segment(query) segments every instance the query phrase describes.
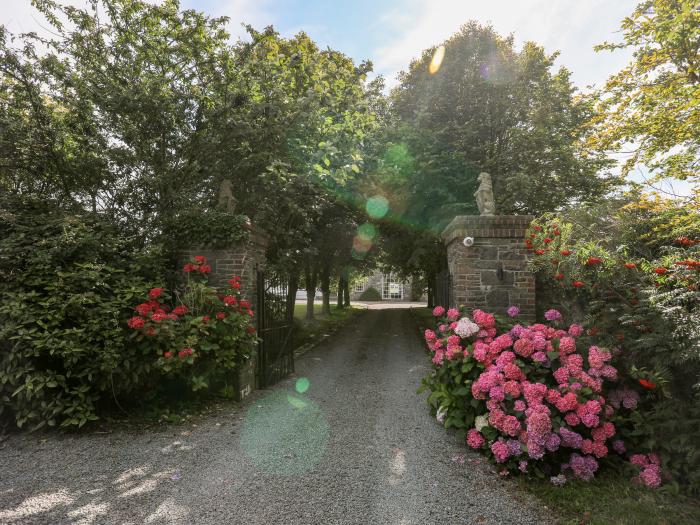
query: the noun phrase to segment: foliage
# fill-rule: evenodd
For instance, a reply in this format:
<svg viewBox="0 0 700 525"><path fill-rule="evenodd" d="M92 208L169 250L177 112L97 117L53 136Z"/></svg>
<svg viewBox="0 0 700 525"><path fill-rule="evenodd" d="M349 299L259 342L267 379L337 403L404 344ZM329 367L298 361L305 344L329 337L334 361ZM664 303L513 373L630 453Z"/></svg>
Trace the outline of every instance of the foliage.
<svg viewBox="0 0 700 525"><path fill-rule="evenodd" d="M603 92L598 94L597 116L594 120L597 130L591 137L591 147L607 150L628 150L629 156L623 166L623 173L627 174L636 166L645 165L660 178L668 177L698 180L700 140L700 13L696 0L644 0L635 9L633 13L622 21L623 42L619 43L603 43L597 50L633 49L634 53L632 62L608 79Z"/></svg>
<svg viewBox="0 0 700 525"><path fill-rule="evenodd" d="M100 399L134 391L152 372L152 363L141 353L128 350L127 329L122 321L128 316L131 303L148 289L148 279L158 277L152 268L160 266L157 254L140 253L133 240L121 235L104 219L84 212L66 213L51 207L45 202L28 201L1 206L0 217L0 413L7 418L13 418L19 427L36 429L45 426L81 426L95 418Z"/></svg>
<svg viewBox="0 0 700 525"><path fill-rule="evenodd" d="M252 323L253 313L249 301L240 298L240 277L234 276L228 282L229 288L224 296L206 284L206 276L211 270L204 257L196 256L193 262L185 264L184 271L188 277L184 292L171 297L163 288L152 288L148 295L148 301L138 305L133 309L138 313L127 322L132 331L131 342L141 353L153 359L154 365L167 376L176 376L186 380L193 391L209 388L212 382L229 376L242 361L250 357L250 352L258 340Z"/></svg>
<svg viewBox="0 0 700 525"><path fill-rule="evenodd" d="M466 432L467 444L474 449L484 449L499 466L502 473L523 472L552 477L552 483L564 483L568 479L591 480L599 467L598 461L609 456L609 446L621 455L625 452L624 443L616 437L618 420L637 407L640 387L633 391L619 383L617 369L610 364L613 357L610 351L592 344L582 326L574 324L567 329L560 327L561 313L550 309L545 315L552 325L536 324L527 327L502 321L498 327L495 316L474 309L471 319L455 308L446 311L442 306L433 310L439 326L437 332L426 329L425 338L432 355L434 370L424 381L424 386L432 391L428 400L446 428L454 427ZM661 482L657 456L649 456L654 466L642 481L656 487ZM512 318L518 315L517 308L513 307L507 312Z"/></svg>
<svg viewBox="0 0 700 525"><path fill-rule="evenodd" d="M512 37L503 38L493 30L470 21L444 43L444 58L438 71L431 74L428 67L437 48L429 48L400 75L401 84L391 93L392 114L397 122L397 140L391 141L385 162L401 175L407 192L414 197L403 213L430 222L453 218L457 204L464 210L474 209L473 198L478 172L487 170L492 176L499 214L528 213L538 215L569 202L593 200L607 192L616 181L601 172L609 164L602 156L586 150L582 142L588 131L586 125L592 110L590 101L577 97L567 69L553 70L556 54L547 55L543 48L531 42L526 43L520 51L516 51ZM397 147L401 154L391 154Z"/></svg>
<svg viewBox="0 0 700 525"><path fill-rule="evenodd" d="M573 225L562 218L547 216L535 222L526 243L533 253L532 266L538 271L544 294L558 298L561 308L587 322L600 344L618 348L618 361L623 375L652 388L653 395L630 420L630 438L640 449L657 451L674 477L672 481L684 490L697 491L700 483L697 473L700 460L700 450L691 438L700 431L700 404L697 399L700 379L700 216L692 206L685 207L656 200L643 200L627 205L611 216L596 218L596 222L608 224L605 229L599 227L592 231L579 221Z"/></svg>
<svg viewBox="0 0 700 525"><path fill-rule="evenodd" d="M205 208L196 208L184 211L172 219L172 223L167 228L169 233L168 241L175 250L184 246L192 249L197 248L221 249L230 247L234 243L240 242L248 237L249 219L244 215L240 215L216 208L209 209Z"/></svg>
<svg viewBox="0 0 700 525"><path fill-rule="evenodd" d="M382 297L381 293L374 287L369 287L363 291L359 297L360 300L365 301L381 301Z"/></svg>

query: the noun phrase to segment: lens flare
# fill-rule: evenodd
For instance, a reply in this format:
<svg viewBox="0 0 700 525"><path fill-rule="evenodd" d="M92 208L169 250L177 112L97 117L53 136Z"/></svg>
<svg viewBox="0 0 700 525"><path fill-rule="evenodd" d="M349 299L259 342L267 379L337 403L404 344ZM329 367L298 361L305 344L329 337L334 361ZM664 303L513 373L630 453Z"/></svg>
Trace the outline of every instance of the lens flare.
<svg viewBox="0 0 700 525"><path fill-rule="evenodd" d="M428 69L430 74L432 75L438 72L440 68L444 58L445 54L445 47L442 45L435 50Z"/></svg>
<svg viewBox="0 0 700 525"><path fill-rule="evenodd" d="M366 205L366 210L369 216L373 218L378 219L383 218L388 212L389 208L389 204L388 200L384 197L380 195L376 195L368 199Z"/></svg>
<svg viewBox="0 0 700 525"><path fill-rule="evenodd" d="M296 381L295 388L296 391L301 394L305 393L309 388L310 386L310 381L305 377L301 377Z"/></svg>
<svg viewBox="0 0 700 525"><path fill-rule="evenodd" d="M283 476L302 475L315 467L325 454L329 438L329 425L323 412L317 404L310 400L282 390L278 390L259 400L249 408L245 417L240 440L242 450L255 467L264 473Z"/></svg>
<svg viewBox="0 0 700 525"><path fill-rule="evenodd" d="M365 223L358 227L358 236L363 239L366 239L372 241L376 236L376 230L375 226L369 223Z"/></svg>

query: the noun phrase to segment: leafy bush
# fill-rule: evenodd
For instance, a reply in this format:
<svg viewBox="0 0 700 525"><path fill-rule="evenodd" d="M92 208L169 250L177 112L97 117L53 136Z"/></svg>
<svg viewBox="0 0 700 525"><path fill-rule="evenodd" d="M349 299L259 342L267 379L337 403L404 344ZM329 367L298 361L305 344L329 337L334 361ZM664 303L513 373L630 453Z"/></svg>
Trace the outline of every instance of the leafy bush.
<svg viewBox="0 0 700 525"><path fill-rule="evenodd" d="M244 215L235 214L221 209L209 209L197 207L179 213L176 217L166 224L167 238L175 250L185 246L216 249L229 247L234 242L244 240L248 235L249 218Z"/></svg>
<svg viewBox="0 0 700 525"><path fill-rule="evenodd" d="M380 292L373 287L369 287L363 291L359 297L360 300L367 301L381 301L382 299Z"/></svg>
<svg viewBox="0 0 700 525"><path fill-rule="evenodd" d="M124 324L134 300L148 291L146 268L157 267L154 255L140 252L134 241L118 233L114 227L99 217L79 212L71 214L52 209L48 203L16 202L2 205L0 221L0 413L5 418L12 418L19 427L39 428L43 426L80 426L96 418L96 405L104 397L131 391L152 372L152 365L141 353L126 350L128 332Z"/></svg>
<svg viewBox="0 0 700 525"><path fill-rule="evenodd" d="M189 278L183 294L170 294L160 287L150 290L147 301L135 306L136 315L130 318L127 323L132 330L131 339L142 355L149 355L155 365L163 374L184 379L194 391L207 388L219 379L225 379L243 360L248 358L257 339L252 321L254 314L248 301L240 298L240 277L234 276L228 282L230 288L224 296L206 284L206 275L212 270L203 256L196 256L194 261L186 264L183 269Z"/></svg>
<svg viewBox="0 0 700 525"><path fill-rule="evenodd" d="M625 444L618 436L618 422L627 420L636 407L644 391L639 384L631 388L620 383L617 370L612 364L613 352L595 345L581 325L574 324L567 328L560 326L562 314L550 309L545 315L551 325L539 324L526 327L501 320L497 323L496 317L479 310L472 311L472 320L454 307L447 311L439 305L433 312L438 318L438 331L426 330L425 339L431 352L434 370L422 383L431 391L428 400L440 421L465 433L469 447L484 450L501 468L502 473L523 472L552 477L553 483L563 483L568 479L591 480L599 467L599 462L613 451L625 454ZM661 483L661 474L658 456L648 456L640 480L652 487ZM509 308L509 315L517 316L517 308Z"/></svg>
<svg viewBox="0 0 700 525"><path fill-rule="evenodd" d="M700 449L694 436L700 435L700 407L698 393L700 380L700 214L679 206L675 212L666 206L653 209L653 201L626 207L612 219L614 234L593 235L579 223L573 224L556 217L546 216L532 224L526 243L533 254L532 262L544 295L554 298L563 309L588 324L601 343L619 349L617 357L622 375L634 381L653 386L651 397L623 428L631 428L629 438L640 449L658 451L678 487L693 492L700 492ZM682 235L669 238L669 232Z"/></svg>

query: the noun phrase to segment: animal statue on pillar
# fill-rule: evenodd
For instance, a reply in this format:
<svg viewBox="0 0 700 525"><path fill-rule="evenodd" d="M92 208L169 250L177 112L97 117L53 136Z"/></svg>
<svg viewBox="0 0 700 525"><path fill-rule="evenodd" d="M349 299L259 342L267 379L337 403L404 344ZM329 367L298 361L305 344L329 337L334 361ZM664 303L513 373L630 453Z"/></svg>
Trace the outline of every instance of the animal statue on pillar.
<svg viewBox="0 0 700 525"><path fill-rule="evenodd" d="M224 179L221 183L219 191L218 202L218 206L222 209L230 213L234 212L237 204L236 200L233 193L233 186L230 180Z"/></svg>
<svg viewBox="0 0 700 525"><path fill-rule="evenodd" d="M493 187L491 177L488 173L483 172L479 174L477 181L481 184L475 193L477 205L481 216L495 216L495 202L493 192Z"/></svg>

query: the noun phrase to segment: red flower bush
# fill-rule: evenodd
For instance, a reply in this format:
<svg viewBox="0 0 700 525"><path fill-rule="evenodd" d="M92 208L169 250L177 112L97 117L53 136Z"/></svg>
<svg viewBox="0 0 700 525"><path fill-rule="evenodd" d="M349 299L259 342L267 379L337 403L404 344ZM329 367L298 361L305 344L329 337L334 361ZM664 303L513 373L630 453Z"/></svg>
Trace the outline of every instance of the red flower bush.
<svg viewBox="0 0 700 525"><path fill-rule="evenodd" d="M240 277L234 276L229 282L230 288L226 295L219 295L215 289L207 285L206 276L211 270L204 256L197 256L183 266L183 272L189 277L184 291L171 295L162 288L153 288L149 293L149 300L134 307L136 315L127 321L135 342L144 352L153 355L156 366L165 374L174 374L191 381L193 389L208 387L208 376L236 368L249 354L256 342L255 327L251 324L254 314L248 301L240 298ZM176 300L180 303L171 308L171 303Z"/></svg>

